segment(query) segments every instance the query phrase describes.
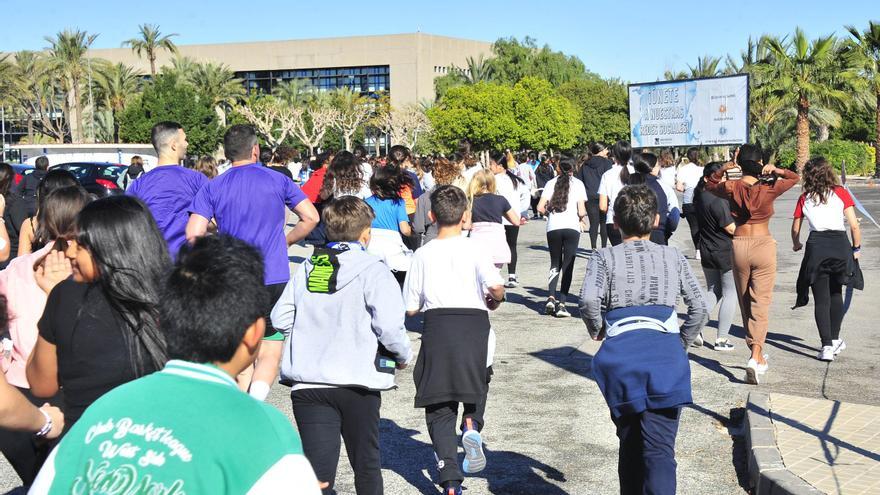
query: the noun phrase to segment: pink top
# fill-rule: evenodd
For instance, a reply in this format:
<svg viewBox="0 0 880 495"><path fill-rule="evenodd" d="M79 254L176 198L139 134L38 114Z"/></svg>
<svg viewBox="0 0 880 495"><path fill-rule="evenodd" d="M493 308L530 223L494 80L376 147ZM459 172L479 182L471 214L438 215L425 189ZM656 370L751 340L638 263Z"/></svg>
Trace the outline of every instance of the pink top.
<svg viewBox="0 0 880 495"><path fill-rule="evenodd" d="M9 331L14 345L10 358L0 357L0 366L10 384L22 388L29 388L25 371L27 360L35 345L38 335L37 324L42 315L48 297L36 282L33 265L51 250L54 243L50 243L36 252L12 259L5 270L0 271L0 293L6 295L9 315Z"/></svg>

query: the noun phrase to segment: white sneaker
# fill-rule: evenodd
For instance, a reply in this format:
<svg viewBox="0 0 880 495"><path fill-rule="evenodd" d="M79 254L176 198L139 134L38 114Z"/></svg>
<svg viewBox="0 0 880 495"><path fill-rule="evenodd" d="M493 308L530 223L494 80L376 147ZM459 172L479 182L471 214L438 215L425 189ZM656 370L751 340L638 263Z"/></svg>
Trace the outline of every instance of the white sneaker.
<svg viewBox="0 0 880 495"><path fill-rule="evenodd" d="M747 364L746 369L746 382L750 384L759 385L759 375L760 375L758 363L754 359L750 359Z"/></svg>
<svg viewBox="0 0 880 495"><path fill-rule="evenodd" d="M567 310L565 304L561 302L558 302L556 306L555 317L560 318L570 317L571 315Z"/></svg>
<svg viewBox="0 0 880 495"><path fill-rule="evenodd" d="M835 348L832 346L824 346L820 352L817 357L821 361L830 362L834 360L835 352Z"/></svg>
<svg viewBox="0 0 880 495"><path fill-rule="evenodd" d="M695 259L697 260L701 260L701 254L700 250L696 250L695 253Z"/></svg>
<svg viewBox="0 0 880 495"><path fill-rule="evenodd" d="M698 334L698 335L695 339L691 345L692 347L696 347L698 348L703 347L704 343L704 339L703 339L701 334Z"/></svg>
<svg viewBox="0 0 880 495"><path fill-rule="evenodd" d="M834 355L837 355L847 348L845 341L841 339L835 339L833 340L832 341L832 346L834 350Z"/></svg>

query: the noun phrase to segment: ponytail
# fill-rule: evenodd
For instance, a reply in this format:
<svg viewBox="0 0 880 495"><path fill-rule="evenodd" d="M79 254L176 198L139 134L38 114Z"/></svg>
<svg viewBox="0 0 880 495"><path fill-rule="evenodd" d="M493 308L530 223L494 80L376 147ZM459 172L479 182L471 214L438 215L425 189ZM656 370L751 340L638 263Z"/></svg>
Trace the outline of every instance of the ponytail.
<svg viewBox="0 0 880 495"><path fill-rule="evenodd" d="M558 213L566 211L572 178L571 177L575 166L571 160L566 159L560 162L559 166L560 172L556 179L553 194L547 206L547 211L551 213Z"/></svg>

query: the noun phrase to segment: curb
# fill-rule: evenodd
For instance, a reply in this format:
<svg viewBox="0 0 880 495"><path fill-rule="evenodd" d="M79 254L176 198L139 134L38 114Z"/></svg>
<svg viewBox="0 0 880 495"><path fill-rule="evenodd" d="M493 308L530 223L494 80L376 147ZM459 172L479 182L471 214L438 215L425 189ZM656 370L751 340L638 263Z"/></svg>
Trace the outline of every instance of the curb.
<svg viewBox="0 0 880 495"><path fill-rule="evenodd" d="M746 410L746 437L748 456L748 469L750 485L754 495L819 495L823 493L786 469L777 446L775 428L770 417L770 394L759 392L749 392Z"/></svg>

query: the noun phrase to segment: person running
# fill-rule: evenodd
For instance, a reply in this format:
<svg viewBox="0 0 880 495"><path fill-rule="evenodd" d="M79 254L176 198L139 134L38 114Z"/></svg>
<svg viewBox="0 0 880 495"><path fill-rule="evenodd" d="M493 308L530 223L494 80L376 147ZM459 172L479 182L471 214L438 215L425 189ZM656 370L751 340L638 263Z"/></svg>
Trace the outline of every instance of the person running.
<svg viewBox="0 0 880 495"><path fill-rule="evenodd" d="M495 265L500 268L503 264L511 262L512 254L506 239L505 229L502 225L502 218L512 222L520 223L521 218L505 197L496 193L495 175L486 169L475 174L468 188L468 195L471 206L471 225L470 238L476 241L482 247L492 260ZM515 282L515 276L511 279Z"/></svg>
<svg viewBox="0 0 880 495"><path fill-rule="evenodd" d="M401 191L405 189L400 181L405 178L395 166L386 166L376 170L370 182L373 195L367 198L366 202L373 210L375 216L372 222L372 230L371 241L367 248L367 252L382 259L395 276L399 283L402 284L410 265L412 252L405 243L403 237L408 237L412 235L412 230L406 210L405 202L401 195Z"/></svg>
<svg viewBox="0 0 880 495"><path fill-rule="evenodd" d="M269 289L272 305L277 301L290 277L288 254L288 247L304 239L317 225L319 218L315 207L291 179L256 162L260 151L254 127L247 125L232 125L224 135L224 152L233 165L229 170L204 185L196 194L189 209L191 213L186 229L186 236L189 241L206 234L210 220L215 218L218 231L240 239L258 248L264 257L264 282ZM242 384L257 400L265 400L277 375L281 356L283 335L271 325L271 316L266 312L266 330L263 344L255 366L252 378L242 377ZM300 220L285 236L285 212L292 209Z"/></svg>
<svg viewBox="0 0 880 495"><path fill-rule="evenodd" d="M630 164L632 149L629 142L621 140L613 145L611 154L614 161L613 167L602 175L599 187L599 208L606 216L606 229L609 241L613 247L623 242L621 236L614 224L614 216L613 207L616 197L619 192L629 180L629 175L635 171Z"/></svg>
<svg viewBox="0 0 880 495"><path fill-rule="evenodd" d="M168 244L168 252L174 260L181 246L186 242L186 228L189 217L189 208L196 194L208 181L207 177L197 171L180 166L181 160L186 157L188 145L186 133L179 123L166 121L155 124L151 131L151 141L158 156L158 165L154 169L135 180L127 190L126 194L137 197L147 205Z"/></svg>
<svg viewBox="0 0 880 495"><path fill-rule="evenodd" d="M67 170L55 169L47 173L37 187L36 198L36 212L31 216L26 216L29 208L24 201L18 202L12 207L17 210L11 214L15 218L26 218L20 225L19 232L19 239L17 256L24 256L34 251L34 236L39 227L38 223L39 212L48 194L57 189L64 187L79 186L79 182L73 174Z"/></svg>
<svg viewBox="0 0 880 495"><path fill-rule="evenodd" d="M716 351L732 351L734 347L729 338L729 332L736 309L737 294L732 267L733 236L735 231L735 224L728 202L720 197L705 190L706 178L713 174L723 166L723 162L711 162L704 166L704 176L695 188L693 201L696 217L699 223L701 260L701 265L707 286L706 299L710 312L718 305L718 320L717 333L713 348ZM702 346L702 337L698 337L693 344Z"/></svg>
<svg viewBox="0 0 880 495"><path fill-rule="evenodd" d="M677 170L675 166L675 158L671 148L664 148L659 155L660 170L658 176L662 183L672 189L675 189Z"/></svg>
<svg viewBox="0 0 880 495"><path fill-rule="evenodd" d="M634 172L630 174L626 184L630 185L645 184L657 195L658 207L658 221L652 230L650 240L656 244L667 245L668 239L677 228L680 217L677 198L674 191L659 180L658 175L660 168L658 164L656 155L649 153L634 153L632 159L632 164Z"/></svg>
<svg viewBox="0 0 880 495"><path fill-rule="evenodd" d="M285 356L281 370L282 383L292 385L292 407L305 452L320 481L328 483L323 493L333 494L340 451L340 434L344 441L354 475L355 490L360 495L381 495L383 491L379 437L381 392L395 388L394 372L407 366L413 356L404 324L404 307L397 282L379 258L366 253L365 246L369 244L373 210L362 200L351 195L329 202L323 212L329 242L326 247L316 249L312 256L301 265L273 309L272 319L287 336ZM326 318L332 312L335 318Z"/></svg>
<svg viewBox="0 0 880 495"><path fill-rule="evenodd" d="M422 193L420 173L422 173L413 162L413 158L410 151L407 147L400 145L396 145L391 147L388 153L386 166L388 170L399 175L397 181L400 186L400 196L404 202L406 212L409 218L416 213L416 201Z"/></svg>
<svg viewBox="0 0 880 495"><path fill-rule="evenodd" d="M90 202L77 216L75 239L64 239L65 252L50 252L37 276L40 287L54 286L49 293L44 312L38 323L39 335L26 368L26 376L34 397L51 397L63 389L63 408L68 429L76 423L87 407L109 390L160 369L167 359L165 339L159 330L157 308L160 287L170 265L170 260L163 237L147 207L137 199L129 196L113 196Z"/></svg>
<svg viewBox="0 0 880 495"><path fill-rule="evenodd" d="M200 237L193 246L184 246L171 273L164 281L158 312L161 331L168 344L169 361L159 371L112 390L90 406L49 457L32 488L31 494L66 493L112 493L124 488L126 493L253 494L288 493L319 495L319 484L302 451L300 439L283 413L240 392L234 378L255 360L265 328L264 314L269 310L269 295L263 280L263 264L258 250L227 235Z"/></svg>
<svg viewBox="0 0 880 495"><path fill-rule="evenodd" d="M413 375L416 387L415 408L425 408L426 423L436 456L440 483L444 495L461 495L462 473L480 472L486 465L481 436L490 376L493 350L488 310L497 308L504 299L503 279L487 255L475 247L473 241L461 235L462 227L468 220L466 194L454 185L438 186L431 194L432 214L440 227L439 236L416 252L403 289L406 312L410 317L424 311L424 326L422 341ZM461 441L465 451L465 457L460 469L457 457L457 438L455 427L458 417L459 403L463 405Z"/></svg>
<svg viewBox="0 0 880 495"><path fill-rule="evenodd" d="M320 193L322 189L326 173L334 157L333 152L323 152L315 157L315 159L311 161L310 168L312 171L306 182L302 185L302 191L313 204L320 204Z"/></svg>
<svg viewBox="0 0 880 495"><path fill-rule="evenodd" d="M769 312L776 275L776 242L770 234L769 222L774 212L774 200L799 182L799 176L791 171L777 168L771 164L762 164L762 151L759 146L746 144L740 147L735 158L706 178L705 189L727 199L736 225L733 241L733 272L747 344L751 350L751 356L746 367L746 382L758 385L760 375L768 372L769 366L763 351L768 330ZM742 169L742 179L723 181L725 172L738 166Z"/></svg>
<svg viewBox="0 0 880 495"><path fill-rule="evenodd" d="M816 157L806 163L803 170L803 191L796 204L791 230L793 251L799 251L804 247L799 240L803 219L808 220L809 234L797 281L797 298L795 308L805 306L809 300L809 289L813 294L815 309L814 313L822 348L817 357L822 361L830 362L847 346L840 336L842 321L845 314L843 299L843 286L850 285L862 290L863 282L858 264L861 248L861 231L855 212L854 201L848 190L839 185L838 179L830 163L823 157ZM847 239L845 221L850 226L852 242Z"/></svg>
<svg viewBox="0 0 880 495"><path fill-rule="evenodd" d="M676 189L684 194L682 200L683 208L682 213L688 223L695 252L696 259L700 259L700 253L699 244L700 240L699 231L699 223L693 202L694 192L697 185L704 175L702 166L700 163L700 153L697 147L692 147L687 150L686 158L687 162L680 166L676 174Z"/></svg>
<svg viewBox="0 0 880 495"><path fill-rule="evenodd" d="M489 169L495 176L495 188L498 195L503 196L521 219L514 222L507 218L502 218L502 224L504 229L506 242L510 252L510 259L508 263L508 279L504 287L513 288L518 286L516 273L517 263L517 243L520 226L528 220L521 215L526 214L530 200L530 189L523 180L513 173L507 165L509 161L515 163L510 154L495 151L490 153Z"/></svg>
<svg viewBox="0 0 880 495"><path fill-rule="evenodd" d="M560 317L567 317L571 315L566 308L566 302L572 279L574 262L577 252L582 225L582 219L586 217L587 213L585 204L588 198L584 184L574 176L574 161L565 158L559 164L557 177L549 181L545 186L537 210L547 216L546 232L551 264L549 272L548 297L545 307L545 314ZM557 299L557 285L561 276L561 290Z"/></svg>
<svg viewBox="0 0 880 495"><path fill-rule="evenodd" d="M592 361L592 373L609 408L619 439L618 473L621 494L676 494L675 442L682 407L692 402L689 361L685 350L697 336L709 317L701 288L685 258L676 248L658 245L648 239L657 219L657 197L647 186L625 186L618 194L614 204L614 218L623 238L622 244L591 252L580 295L580 311L590 336L603 342ZM679 328L676 306L679 294L688 308L684 325Z"/></svg>
<svg viewBox="0 0 880 495"><path fill-rule="evenodd" d="M601 247L607 247L607 231L605 214L599 209L599 188L602 176L613 167L612 161L608 159L609 151L606 144L602 142L596 142L591 144L589 149L592 156L584 162L578 172L577 177L585 186L587 193L587 201L586 205L589 227L589 235L592 249L598 249L597 240L601 237Z"/></svg>
<svg viewBox="0 0 880 495"><path fill-rule="evenodd" d="M414 235L420 237L419 247L436 238L439 227L430 215L431 208L430 193L433 189L420 196L412 226ZM461 160L460 155L452 160L441 158L434 160L433 176L436 183L435 187L442 185L454 185L464 191L469 187L464 181L459 164Z"/></svg>
<svg viewBox="0 0 880 495"><path fill-rule="evenodd" d="M548 157L542 156L535 169L535 184L536 188L531 199L531 205L534 215L533 219L539 219L543 218L542 214L538 211L537 207L541 197L544 188L549 181L555 177L555 170Z"/></svg>

